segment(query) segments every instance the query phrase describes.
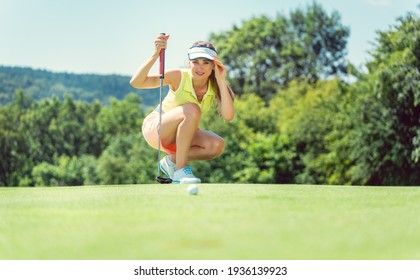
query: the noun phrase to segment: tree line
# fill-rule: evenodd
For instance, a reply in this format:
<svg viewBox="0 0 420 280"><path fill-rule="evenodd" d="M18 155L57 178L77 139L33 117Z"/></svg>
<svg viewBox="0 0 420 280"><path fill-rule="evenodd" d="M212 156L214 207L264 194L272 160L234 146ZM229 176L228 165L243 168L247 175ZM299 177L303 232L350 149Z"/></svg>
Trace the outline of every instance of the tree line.
<svg viewBox="0 0 420 280"><path fill-rule="evenodd" d="M134 90L127 81L131 78L127 76L113 74L111 75L85 74L63 73L59 73L43 70L21 67L16 67L0 66L0 104L6 104L13 101L13 95L17 89L21 89L35 100L40 100L46 98L51 98L56 97L63 100L66 95L71 95L72 99L90 102L97 100L104 104L108 104L111 97L121 100L128 94ZM158 100L158 89L135 90L142 98L143 102L143 106L148 107L153 106Z"/></svg>
<svg viewBox="0 0 420 280"><path fill-rule="evenodd" d="M334 11L330 16L316 2L304 10L293 10L289 16L279 15L274 20L264 16L252 18L231 30L210 36L230 71L230 81L237 94L235 101L236 115L233 122L225 123L216 112L203 116L200 127L214 131L224 137L226 144L225 152L220 158L210 161L192 163L198 176L210 183L276 183L348 185L420 185L420 32L420 18L414 11L401 17L385 31L378 31L371 61L366 64L367 72L359 71L344 60L348 28L341 25L339 15ZM106 104L76 100L69 96L35 101L22 91L17 90L12 101L0 107L0 138L1 144L0 185L17 186L40 186L149 183L154 181L157 165L156 152L143 140L140 130L141 122L149 110L143 106L141 98L133 93L120 100L113 98ZM355 82L346 81L351 74Z"/></svg>

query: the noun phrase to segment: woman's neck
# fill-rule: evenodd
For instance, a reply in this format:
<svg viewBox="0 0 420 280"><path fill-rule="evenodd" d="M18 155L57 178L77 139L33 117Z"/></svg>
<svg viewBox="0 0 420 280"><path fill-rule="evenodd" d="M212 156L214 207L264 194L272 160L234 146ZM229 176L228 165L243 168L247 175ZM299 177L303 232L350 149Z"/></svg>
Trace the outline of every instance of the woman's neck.
<svg viewBox="0 0 420 280"><path fill-rule="evenodd" d="M208 82L208 78L207 80L200 80L192 79L193 86L195 87L199 87L199 88L207 86Z"/></svg>
<svg viewBox="0 0 420 280"><path fill-rule="evenodd" d="M194 80L192 81L193 85L194 91L199 94L205 94L207 92L208 86L208 80L206 81L198 81Z"/></svg>

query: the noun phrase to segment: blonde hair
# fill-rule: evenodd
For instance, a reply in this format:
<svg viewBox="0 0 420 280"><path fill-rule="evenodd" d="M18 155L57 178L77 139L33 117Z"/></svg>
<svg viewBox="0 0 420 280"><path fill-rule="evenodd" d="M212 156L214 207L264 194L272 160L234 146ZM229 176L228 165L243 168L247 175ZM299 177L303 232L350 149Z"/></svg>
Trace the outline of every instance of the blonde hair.
<svg viewBox="0 0 420 280"><path fill-rule="evenodd" d="M209 78L209 80L211 84L215 90L216 91L216 95L219 101L221 100L220 89L217 82L215 75L215 71L213 70ZM217 52L216 48L210 43L205 41L197 41L191 46L194 47L205 47ZM227 86L230 95L233 100L234 98L234 93L228 83Z"/></svg>

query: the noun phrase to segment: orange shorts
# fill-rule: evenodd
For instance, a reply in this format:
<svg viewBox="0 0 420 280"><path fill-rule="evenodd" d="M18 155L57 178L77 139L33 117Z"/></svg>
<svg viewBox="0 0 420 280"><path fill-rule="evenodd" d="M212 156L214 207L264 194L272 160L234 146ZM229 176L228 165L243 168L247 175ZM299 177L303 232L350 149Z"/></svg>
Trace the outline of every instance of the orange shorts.
<svg viewBox="0 0 420 280"><path fill-rule="evenodd" d="M159 113L160 112L154 111L151 113L144 119L142 127L142 132L143 136L148 144L152 147L156 149L158 149L159 135L158 136L159 118ZM176 154L176 143L166 146L161 145L161 150L169 154Z"/></svg>

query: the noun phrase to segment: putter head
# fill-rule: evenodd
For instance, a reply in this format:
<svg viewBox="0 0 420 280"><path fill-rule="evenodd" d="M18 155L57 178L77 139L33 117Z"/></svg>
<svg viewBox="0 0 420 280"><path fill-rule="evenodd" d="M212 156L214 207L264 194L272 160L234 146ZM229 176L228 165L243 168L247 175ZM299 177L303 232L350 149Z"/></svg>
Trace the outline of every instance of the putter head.
<svg viewBox="0 0 420 280"><path fill-rule="evenodd" d="M172 179L168 178L164 178L164 177L157 176L156 178L157 179L155 180L161 184L170 184L172 183Z"/></svg>

